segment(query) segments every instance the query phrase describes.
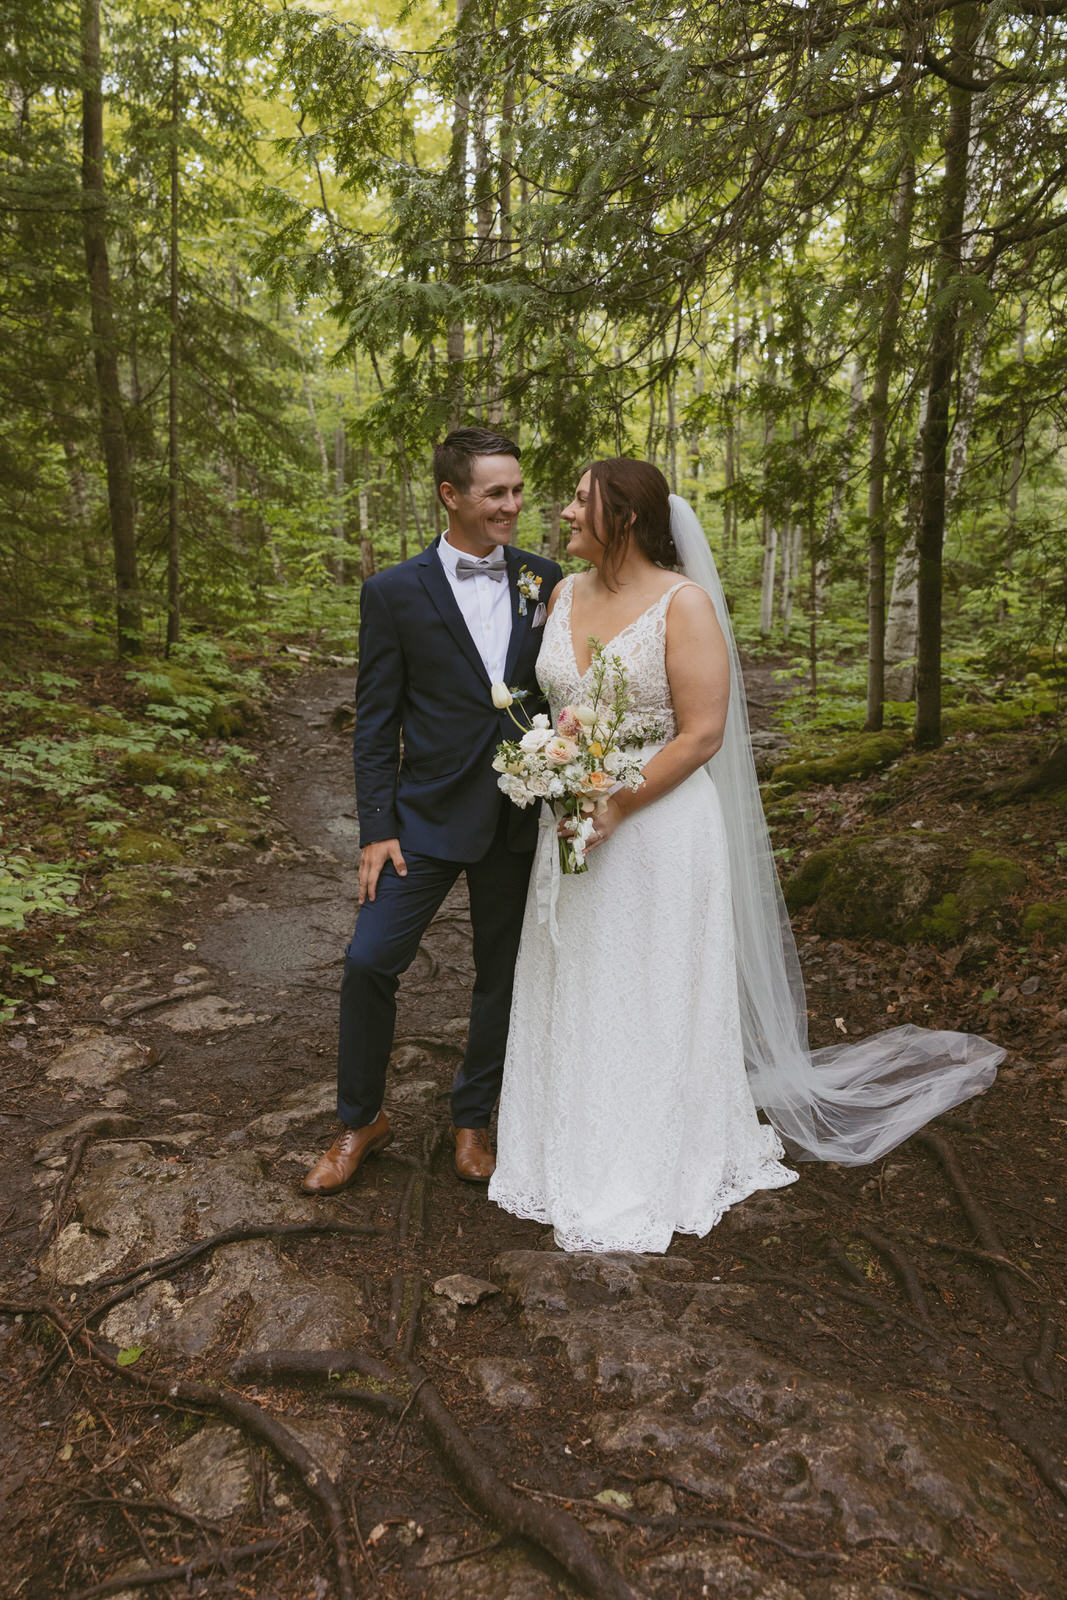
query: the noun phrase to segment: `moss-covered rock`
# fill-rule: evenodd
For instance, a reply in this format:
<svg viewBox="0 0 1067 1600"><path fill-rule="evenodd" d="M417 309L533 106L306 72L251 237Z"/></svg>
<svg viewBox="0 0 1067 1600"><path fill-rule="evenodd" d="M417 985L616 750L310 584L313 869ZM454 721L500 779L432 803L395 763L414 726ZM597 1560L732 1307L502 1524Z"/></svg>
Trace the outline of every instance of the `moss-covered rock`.
<svg viewBox="0 0 1067 1600"><path fill-rule="evenodd" d="M957 889L961 913L968 923L976 922L987 913L1005 914L1010 900L1024 889L1026 884L1026 872L1018 863L980 848L971 853Z"/></svg>
<svg viewBox="0 0 1067 1600"><path fill-rule="evenodd" d="M140 750L126 753L119 764L119 769L124 777L137 785L164 784L178 790L187 790L202 782L204 766L175 755L155 750Z"/></svg>
<svg viewBox="0 0 1067 1600"><path fill-rule="evenodd" d="M149 715L154 707L178 712L183 725L202 737L232 738L259 726L262 720L259 708L251 697L229 685L213 680L211 674L200 674L174 662L154 660L145 664L146 670L134 675L146 695Z"/></svg>
<svg viewBox="0 0 1067 1600"><path fill-rule="evenodd" d="M958 895L952 891L943 896L923 919L916 930L917 936L933 944L951 945L957 943L964 934L964 918Z"/></svg>
<svg viewBox="0 0 1067 1600"><path fill-rule="evenodd" d="M815 903L815 928L822 934L835 937L877 936L906 942L949 888L959 849L949 836L908 833L876 839L856 839L810 855L787 885L786 898L791 909Z"/></svg>
<svg viewBox="0 0 1067 1600"><path fill-rule="evenodd" d="M787 786L793 789L815 786L834 785L853 779L863 778L887 766L901 755L909 744L909 735L901 731L887 730L880 732L849 736L832 753L804 758L792 758L775 766L771 779L775 786Z"/></svg>
<svg viewBox="0 0 1067 1600"><path fill-rule="evenodd" d="M1020 863L980 848L965 854L951 835L906 833L875 839L856 839L813 852L786 885L786 899L791 911L815 905L814 926L822 934L834 937L879 936L903 943L955 944L974 935L1000 935L1018 924L1017 900L1026 887L1027 873Z"/></svg>
<svg viewBox="0 0 1067 1600"><path fill-rule="evenodd" d="M784 886L785 899L790 912L795 912L815 902L845 847L841 846L833 846L811 852L798 869L787 881Z"/></svg>
<svg viewBox="0 0 1067 1600"><path fill-rule="evenodd" d="M1022 936L1028 940L1040 938L1049 945L1060 946L1067 944L1067 900L1049 903L1037 902L1030 905L1023 914L1021 925Z"/></svg>
<svg viewBox="0 0 1067 1600"><path fill-rule="evenodd" d="M182 860L182 850L175 841L163 835L136 828L127 828L118 834L114 841L116 859L124 865L159 863L176 863Z"/></svg>

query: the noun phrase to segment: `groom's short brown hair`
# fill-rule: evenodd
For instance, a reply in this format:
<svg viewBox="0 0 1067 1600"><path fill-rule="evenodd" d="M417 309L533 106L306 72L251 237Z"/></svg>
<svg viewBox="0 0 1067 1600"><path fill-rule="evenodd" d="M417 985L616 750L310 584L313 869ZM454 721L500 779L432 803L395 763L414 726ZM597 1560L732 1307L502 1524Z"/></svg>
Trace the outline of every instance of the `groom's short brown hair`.
<svg viewBox="0 0 1067 1600"><path fill-rule="evenodd" d="M435 483L439 497L442 483L448 482L461 492L467 491L471 484L473 459L480 455L512 455L517 461L521 459L521 450L515 442L502 435L483 427L466 427L452 430L443 441L434 446L433 465Z"/></svg>

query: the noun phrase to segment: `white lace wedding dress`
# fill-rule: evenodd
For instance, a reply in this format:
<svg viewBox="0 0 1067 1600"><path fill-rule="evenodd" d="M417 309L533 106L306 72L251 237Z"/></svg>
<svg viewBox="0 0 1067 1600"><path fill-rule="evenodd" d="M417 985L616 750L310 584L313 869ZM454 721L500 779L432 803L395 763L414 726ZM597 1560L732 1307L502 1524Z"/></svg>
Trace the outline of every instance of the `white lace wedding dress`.
<svg viewBox="0 0 1067 1600"><path fill-rule="evenodd" d="M488 1196L511 1213L552 1224L558 1245L566 1250L663 1252L676 1232L705 1235L729 1208L756 1190L786 1186L798 1176L779 1162L784 1150L774 1129L759 1122L746 1077L739 1016L726 840L715 785L702 767L675 789L628 818L590 858L586 873L559 877L554 821L544 817L518 958L499 1116L497 1166ZM606 646L625 666L635 716L675 728L665 661L666 620L678 583ZM579 673L571 638L572 579L566 579L546 627L536 675L549 696L553 718L588 695L588 676ZM553 891L558 941L544 905Z"/></svg>

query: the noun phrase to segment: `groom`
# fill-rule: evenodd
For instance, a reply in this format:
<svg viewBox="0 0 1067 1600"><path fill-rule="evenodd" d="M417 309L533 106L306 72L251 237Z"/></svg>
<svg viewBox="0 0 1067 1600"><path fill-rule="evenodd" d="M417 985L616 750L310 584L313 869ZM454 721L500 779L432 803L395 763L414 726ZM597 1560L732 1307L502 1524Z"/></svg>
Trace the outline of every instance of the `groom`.
<svg viewBox="0 0 1067 1600"><path fill-rule="evenodd" d="M520 811L499 792L492 762L499 741L517 736L508 714L494 708L490 686L500 682L532 692L529 710L540 709L534 670L550 594L562 575L558 564L510 546L523 498L519 449L511 440L482 428L460 428L434 448L434 481L448 516L448 530L429 550L368 580L362 589L354 754L361 847L357 924L346 957L341 989L337 1138L302 1180L305 1193L334 1195L353 1181L363 1160L394 1138L382 1104L394 1031L399 977L413 961L424 932L460 873L467 875L476 973L465 1056L453 1084L451 1102L457 1175L469 1181L487 1182L495 1166L487 1128L500 1088L508 1027L513 974L537 832L536 808Z"/></svg>

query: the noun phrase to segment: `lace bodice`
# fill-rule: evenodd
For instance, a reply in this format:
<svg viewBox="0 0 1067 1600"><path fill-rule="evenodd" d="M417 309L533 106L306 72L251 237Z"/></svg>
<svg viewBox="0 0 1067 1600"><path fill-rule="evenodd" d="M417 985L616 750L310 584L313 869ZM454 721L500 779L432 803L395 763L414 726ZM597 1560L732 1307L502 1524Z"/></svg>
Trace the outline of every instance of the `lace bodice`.
<svg viewBox="0 0 1067 1600"><path fill-rule="evenodd" d="M673 738L677 731L665 659L667 614L672 596L687 583L682 579L604 645L607 653L620 661L627 674L627 689L631 710L621 729L624 739L628 723L635 729L655 725L662 730L662 738ZM536 670L539 683L549 699L553 723L565 705L580 703L588 697L591 666L584 674L579 671L573 648L571 621L574 575L564 578L558 598L546 625Z"/></svg>

